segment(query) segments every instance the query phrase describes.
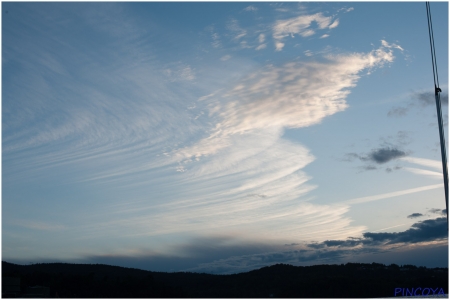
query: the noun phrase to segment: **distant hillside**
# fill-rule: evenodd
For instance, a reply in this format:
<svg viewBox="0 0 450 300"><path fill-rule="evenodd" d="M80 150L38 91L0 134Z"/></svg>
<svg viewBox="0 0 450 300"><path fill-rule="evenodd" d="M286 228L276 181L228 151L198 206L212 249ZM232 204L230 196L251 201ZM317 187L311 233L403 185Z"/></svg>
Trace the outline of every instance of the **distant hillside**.
<svg viewBox="0 0 450 300"><path fill-rule="evenodd" d="M206 298L244 298L248 297L265 298L271 297L284 298L312 298L393 297L395 292L405 293L407 287L409 292L414 288L430 288L438 292L448 293L448 268L438 268L432 269L408 265L402 266L393 265L348 263L344 265L321 265L302 267L279 264L244 273L229 275L217 275L181 272L173 273L155 272L98 264L70 264L56 263L25 265L18 265L2 261L2 278L20 278L20 289L23 298L31 286L43 286L49 288L50 297L75 298L181 298L185 297ZM6 291L2 280L2 293Z"/></svg>

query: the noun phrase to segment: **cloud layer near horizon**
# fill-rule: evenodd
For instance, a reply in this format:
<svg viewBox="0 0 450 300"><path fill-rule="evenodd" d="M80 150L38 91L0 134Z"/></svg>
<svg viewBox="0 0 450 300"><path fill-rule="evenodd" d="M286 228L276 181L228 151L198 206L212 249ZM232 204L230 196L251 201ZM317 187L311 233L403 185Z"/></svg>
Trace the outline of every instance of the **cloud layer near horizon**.
<svg viewBox="0 0 450 300"><path fill-rule="evenodd" d="M74 263L103 263L113 265L131 267L153 271L161 271L178 272L182 271L195 272L203 272L215 274L228 274L244 272L279 263L285 263L294 265L335 264L350 262L365 262L370 263L374 261L386 264L413 264L431 267L445 267L449 261L442 261L442 257L448 257L448 237L445 217L433 218L414 223L410 228L404 231L391 233L383 232L378 233L366 232L360 237L354 237L343 240L328 240L318 243L306 244L302 243L280 244L275 241L271 242L251 240L244 240L231 236L224 236L214 235L191 239L185 243L173 245L172 253L158 252L142 249L126 253L93 254L69 260ZM431 209L432 212L442 213L441 209ZM55 262L55 260L43 260L47 262ZM19 263L29 263L27 262L15 261Z"/></svg>
<svg viewBox="0 0 450 300"><path fill-rule="evenodd" d="M284 246L274 243L266 243L254 241L245 241L225 236L207 237L194 239L185 244L176 246L176 253L169 254L141 252L130 255L121 255L87 256L78 262L98 262L117 265L130 265L154 271L163 270L164 266L170 265L172 271L206 272L216 274L227 274L244 272L279 263L286 263L294 265L307 265L323 263L328 264L338 264L344 262L372 262L373 254L380 258L379 262L385 263L410 264L414 260L419 265L426 265L430 267L444 266L448 263L429 258L425 253L448 253L446 218L441 218L430 219L415 223L407 231L391 233L376 233L368 232L364 233L362 238L350 238L346 240L327 240L321 243L303 244L294 243ZM423 257L420 261L416 257L420 252ZM397 258L398 254L402 253L402 259Z"/></svg>

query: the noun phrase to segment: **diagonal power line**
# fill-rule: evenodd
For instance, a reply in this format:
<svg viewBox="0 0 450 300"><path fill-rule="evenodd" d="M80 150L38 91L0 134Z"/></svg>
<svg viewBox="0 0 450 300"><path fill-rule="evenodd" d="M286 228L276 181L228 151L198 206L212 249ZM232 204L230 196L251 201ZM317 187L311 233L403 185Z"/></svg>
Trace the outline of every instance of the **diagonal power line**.
<svg viewBox="0 0 450 300"><path fill-rule="evenodd" d="M433 30L432 23L430 7L430 3L426 2L427 15L429 36L432 61L433 73L434 84L436 104L438 121L440 138L441 153L442 161L444 182L445 194L447 217L447 226L448 224L448 176L447 157L443 125L442 113L440 95L441 90L439 87L439 82L437 66L435 50Z"/></svg>

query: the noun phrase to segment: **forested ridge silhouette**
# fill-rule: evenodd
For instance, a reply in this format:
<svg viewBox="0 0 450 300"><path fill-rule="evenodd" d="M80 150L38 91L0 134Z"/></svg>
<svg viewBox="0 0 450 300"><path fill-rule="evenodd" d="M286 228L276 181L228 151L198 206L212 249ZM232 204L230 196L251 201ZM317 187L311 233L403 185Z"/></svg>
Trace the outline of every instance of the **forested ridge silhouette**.
<svg viewBox="0 0 450 300"><path fill-rule="evenodd" d="M50 297L73 298L181 298L187 297L204 298L245 298L249 297L262 298L274 297L279 298L318 298L381 297L393 297L395 288L439 288L448 294L448 268L428 268L409 265L398 266L394 264L387 266L375 263L370 264L352 263L337 265L294 266L285 264L278 264L247 272L229 275L216 275L201 273L179 272L172 273L158 272L100 264L82 264L48 263L25 265L18 265L2 261L2 278L7 277L20 278L20 290L24 291L30 286L45 286L50 288Z"/></svg>

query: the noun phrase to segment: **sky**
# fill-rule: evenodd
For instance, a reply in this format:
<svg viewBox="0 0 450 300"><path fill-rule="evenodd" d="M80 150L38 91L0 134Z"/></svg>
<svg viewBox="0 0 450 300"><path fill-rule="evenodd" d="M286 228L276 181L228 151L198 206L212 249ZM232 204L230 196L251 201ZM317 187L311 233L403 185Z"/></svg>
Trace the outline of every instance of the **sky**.
<svg viewBox="0 0 450 300"><path fill-rule="evenodd" d="M437 117L425 4L421 2L322 2L134 3L2 2L2 260L22 264L46 262L99 263L164 272L182 271L227 274L243 272L278 263L300 266L354 262L414 265L432 267L448 267L448 235ZM446 139L448 124L448 2L431 2L431 8Z"/></svg>

